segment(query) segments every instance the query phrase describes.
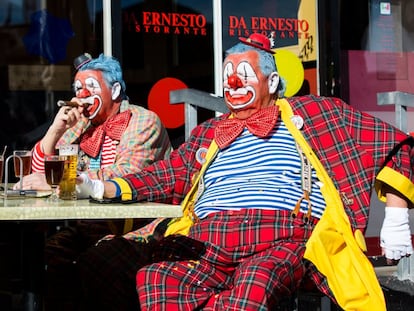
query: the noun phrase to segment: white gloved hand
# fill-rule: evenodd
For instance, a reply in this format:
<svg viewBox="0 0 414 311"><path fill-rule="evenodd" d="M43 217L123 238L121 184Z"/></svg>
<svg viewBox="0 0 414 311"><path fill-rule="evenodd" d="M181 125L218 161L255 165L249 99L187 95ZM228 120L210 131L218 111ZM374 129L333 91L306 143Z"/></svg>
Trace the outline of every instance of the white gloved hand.
<svg viewBox="0 0 414 311"><path fill-rule="evenodd" d="M410 228L409 225L409 219L408 208L390 207L385 207L385 215L380 234L380 244L383 254L387 259L398 260L402 257L411 255L413 251Z"/></svg>
<svg viewBox="0 0 414 311"><path fill-rule="evenodd" d="M104 189L104 184L101 180L95 179L91 179L86 173L82 173L77 177L78 181L81 180L81 183L78 183L76 186L77 197L80 199L89 198L89 196L95 199L99 200L103 199Z"/></svg>

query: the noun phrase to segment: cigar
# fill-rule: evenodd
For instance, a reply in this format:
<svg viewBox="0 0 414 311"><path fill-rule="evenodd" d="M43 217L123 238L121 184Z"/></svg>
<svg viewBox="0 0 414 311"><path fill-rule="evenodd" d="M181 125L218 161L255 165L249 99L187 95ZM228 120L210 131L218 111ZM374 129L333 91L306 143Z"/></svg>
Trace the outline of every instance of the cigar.
<svg viewBox="0 0 414 311"><path fill-rule="evenodd" d="M64 106L73 107L88 106L89 104L90 103L84 102L80 104L76 102L60 100L57 102L57 106L62 107Z"/></svg>

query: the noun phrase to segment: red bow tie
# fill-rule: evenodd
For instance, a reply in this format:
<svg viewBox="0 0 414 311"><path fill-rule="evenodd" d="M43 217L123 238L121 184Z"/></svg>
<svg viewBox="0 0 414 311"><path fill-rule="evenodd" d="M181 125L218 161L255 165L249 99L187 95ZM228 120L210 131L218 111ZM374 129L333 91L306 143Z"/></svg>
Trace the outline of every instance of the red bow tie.
<svg viewBox="0 0 414 311"><path fill-rule="evenodd" d="M217 125L215 129L215 140L220 149L222 149L226 147L234 141L241 133L245 127L254 135L258 137L265 137L269 135L269 134L275 126L278 116L278 106L272 105L272 106L261 109L256 113L247 119L243 120L235 118L227 119L220 121Z"/></svg>
<svg viewBox="0 0 414 311"><path fill-rule="evenodd" d="M92 126L83 134L80 144L80 148L87 154L93 158L95 158L99 155L102 145L104 141L105 135L109 136L112 140L120 140L124 131L127 127L132 113L128 110L114 116L110 118L102 124L96 127Z"/></svg>

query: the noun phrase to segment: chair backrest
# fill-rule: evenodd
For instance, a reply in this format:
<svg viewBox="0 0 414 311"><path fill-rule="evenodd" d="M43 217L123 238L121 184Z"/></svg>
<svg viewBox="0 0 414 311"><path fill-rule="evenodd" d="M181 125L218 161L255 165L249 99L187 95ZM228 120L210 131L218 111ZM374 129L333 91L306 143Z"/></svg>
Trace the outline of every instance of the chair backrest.
<svg viewBox="0 0 414 311"><path fill-rule="evenodd" d="M398 91L393 91L389 92L385 92L377 93L377 104L381 106L382 105L395 105L395 124L401 131L407 132L407 107L414 107L414 94Z"/></svg>
<svg viewBox="0 0 414 311"><path fill-rule="evenodd" d="M228 112L228 108L226 106L222 97L218 97L212 94L203 91L192 89L183 89L170 91L170 104L178 104L185 103L185 140L189 137L192 129L198 124L197 113L197 108L199 107L211 110L220 113L224 113Z"/></svg>

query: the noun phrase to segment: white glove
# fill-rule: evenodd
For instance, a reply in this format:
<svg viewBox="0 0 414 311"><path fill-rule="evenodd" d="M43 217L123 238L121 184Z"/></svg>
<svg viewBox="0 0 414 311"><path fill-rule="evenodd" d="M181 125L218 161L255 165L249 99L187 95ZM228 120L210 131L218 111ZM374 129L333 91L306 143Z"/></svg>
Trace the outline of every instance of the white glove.
<svg viewBox="0 0 414 311"><path fill-rule="evenodd" d="M99 200L103 198L104 190L104 184L101 180L95 179L91 179L86 173L82 173L78 176L78 180L79 180L83 181L81 183L76 185L76 187L77 197L80 199L89 198L89 196L95 199Z"/></svg>
<svg viewBox="0 0 414 311"><path fill-rule="evenodd" d="M385 215L380 234L380 245L384 254L387 259L398 260L402 257L411 255L413 251L410 228L409 225L409 219L408 208L390 207L385 207Z"/></svg>

